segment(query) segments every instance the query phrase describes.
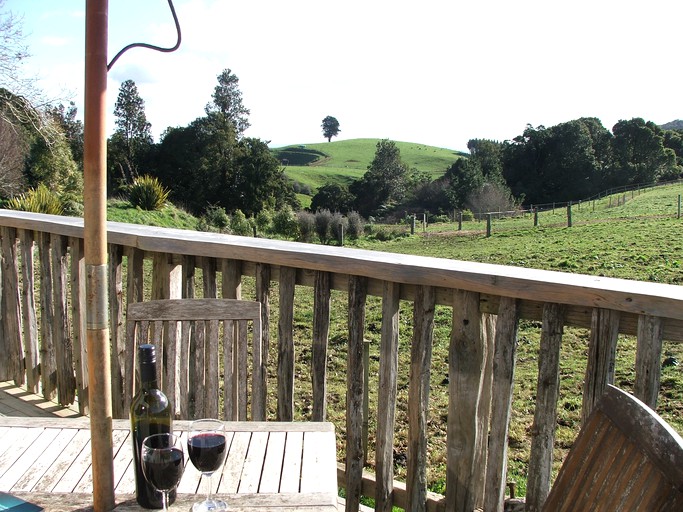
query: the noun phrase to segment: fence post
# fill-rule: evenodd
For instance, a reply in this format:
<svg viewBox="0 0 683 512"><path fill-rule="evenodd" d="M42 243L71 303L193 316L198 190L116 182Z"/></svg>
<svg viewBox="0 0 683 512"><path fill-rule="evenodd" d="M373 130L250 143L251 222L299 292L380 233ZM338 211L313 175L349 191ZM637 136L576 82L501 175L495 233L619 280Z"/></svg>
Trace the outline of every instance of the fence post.
<svg viewBox="0 0 683 512"><path fill-rule="evenodd" d="M534 208L533 211L534 223L534 227L537 227L538 225L538 208Z"/></svg>
<svg viewBox="0 0 683 512"><path fill-rule="evenodd" d="M458 231L461 231L462 229L463 215L462 211L459 211L458 214Z"/></svg>
<svg viewBox="0 0 683 512"><path fill-rule="evenodd" d="M678 205L677 218L680 219L681 217L681 194L679 194L678 197Z"/></svg>
<svg viewBox="0 0 683 512"><path fill-rule="evenodd" d="M567 206L567 223L568 227L572 227L572 205L571 201L570 201Z"/></svg>
<svg viewBox="0 0 683 512"><path fill-rule="evenodd" d="M491 213L487 213L486 216L487 219L486 236L489 237L491 236L491 229L492 215Z"/></svg>
<svg viewBox="0 0 683 512"><path fill-rule="evenodd" d="M413 215L412 217L411 228L411 235L413 235L415 234L416 216L417 215Z"/></svg>

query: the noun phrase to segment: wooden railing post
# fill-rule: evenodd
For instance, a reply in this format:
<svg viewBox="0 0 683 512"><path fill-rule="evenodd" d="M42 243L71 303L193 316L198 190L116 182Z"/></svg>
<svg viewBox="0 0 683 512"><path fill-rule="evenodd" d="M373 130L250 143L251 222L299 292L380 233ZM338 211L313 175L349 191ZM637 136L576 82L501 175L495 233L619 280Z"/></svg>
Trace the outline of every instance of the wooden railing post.
<svg viewBox="0 0 683 512"><path fill-rule="evenodd" d="M31 392L38 393L40 377L39 368L38 333L35 299L34 258L34 236L31 230L20 230L22 268L22 318L24 337L24 347L27 389Z"/></svg>
<svg viewBox="0 0 683 512"><path fill-rule="evenodd" d="M294 421L294 381L295 347L293 331L294 325L294 311L296 276L296 269L292 267L281 267L279 278L279 313L278 328L277 393L277 420L282 421Z"/></svg>
<svg viewBox="0 0 683 512"><path fill-rule="evenodd" d="M618 311L595 308L593 311L588 359L585 373L582 410L582 425L586 421L596 403L602 396L608 384L614 384L614 371L616 348L619 331L620 315Z"/></svg>
<svg viewBox="0 0 683 512"><path fill-rule="evenodd" d="M21 363L23 356L21 333L21 320L19 287L18 246L15 228L1 227L2 247L2 285L3 295L1 316L4 330L4 346L0 346L7 365L2 375L5 380L11 379L18 385L22 385L24 381L24 372Z"/></svg>
<svg viewBox="0 0 683 512"><path fill-rule="evenodd" d="M379 379L379 389L377 415L376 468L377 485L375 510L392 512L393 472L393 447L397 390L398 357L399 339L399 310L400 288L399 283L384 281L383 286L382 315Z"/></svg>
<svg viewBox="0 0 683 512"><path fill-rule="evenodd" d="M559 394L559 362L560 348L564 324L564 307L558 304L544 303L542 329L538 364L539 368L537 385L536 406L531 433L531 449L530 462L527 483L526 512L539 512L549 492L551 476L556 425L557 405Z"/></svg>
<svg viewBox="0 0 683 512"><path fill-rule="evenodd" d="M109 272L108 284L109 288L109 303L110 309L109 314L111 349L111 356L110 361L112 385L112 414L114 418L126 418L129 412L125 410L124 391L123 385L124 381L125 361L127 354L125 348L125 329L123 325L123 283L122 278L123 246L111 244L108 246L109 258L108 268Z"/></svg>
<svg viewBox="0 0 683 512"><path fill-rule="evenodd" d="M484 499L484 510L495 512L502 512L504 504L506 479L507 461L508 433L511 415L516 352L517 346L518 314L517 300L513 298L502 297L499 305L493 358L493 379L492 400L488 456L486 466L486 491Z"/></svg>
<svg viewBox="0 0 683 512"><path fill-rule="evenodd" d="M640 315L638 319L638 327L636 361L636 376L633 394L653 409L656 409L657 397L659 392L662 344L662 325L661 318L647 315Z"/></svg>
<svg viewBox="0 0 683 512"><path fill-rule="evenodd" d="M455 289L453 293L453 314L452 329L449 352L449 400L447 434L447 456L446 501L452 510L458 512L471 512L476 506L476 480L484 478L485 467L477 467L476 463L480 454L482 439L480 433L480 407L486 354L485 344L482 334L482 320L479 305L479 294Z"/></svg>
<svg viewBox="0 0 683 512"><path fill-rule="evenodd" d="M327 354L329 338L331 293L330 288L330 273L316 271L314 279L314 297L312 359L312 382L313 404L312 421L325 421L327 401Z"/></svg>
<svg viewBox="0 0 683 512"><path fill-rule="evenodd" d="M435 306L435 292L434 287L418 286L416 292L413 311L413 320L414 324L411 348L411 363L409 381L408 415L409 429L407 472L407 510L418 512L425 510L427 485L426 473L427 463L427 434L429 398Z"/></svg>
<svg viewBox="0 0 683 512"><path fill-rule="evenodd" d="M270 321L270 303L271 269L270 265L261 263L257 263L255 281L256 300L262 303L262 307L261 311L262 339L260 362L254 359L253 368L253 379L252 392L255 396L252 400L252 421L266 420L266 409L261 410L261 405L265 406L267 398L267 369L269 357L270 337L269 329Z"/></svg>
<svg viewBox="0 0 683 512"><path fill-rule="evenodd" d="M365 324L365 308L367 292L367 278L352 275L349 279L349 312L348 323L349 339L348 344L346 434L347 441L346 460L346 512L358 512L359 508L362 485L362 477L364 456L362 435L363 411L362 407L364 390L363 377L363 343Z"/></svg>

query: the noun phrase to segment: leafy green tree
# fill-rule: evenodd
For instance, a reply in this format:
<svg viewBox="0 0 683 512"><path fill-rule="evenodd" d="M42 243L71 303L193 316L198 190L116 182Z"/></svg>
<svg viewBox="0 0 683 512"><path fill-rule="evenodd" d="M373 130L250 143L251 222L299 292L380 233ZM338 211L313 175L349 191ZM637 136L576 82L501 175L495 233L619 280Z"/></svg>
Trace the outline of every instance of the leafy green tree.
<svg viewBox="0 0 683 512"><path fill-rule="evenodd" d="M3 117L0 117L0 198L10 198L19 194L26 189L26 180L24 174L24 164L29 148L28 142L21 129L19 130Z"/></svg>
<svg viewBox="0 0 683 512"><path fill-rule="evenodd" d="M613 128L614 137L613 141L614 167L612 174L614 181L618 181L622 184L642 184L653 183L663 175L669 175L676 170L676 164L675 153L671 150L665 151L663 131L655 124L651 122L646 122L641 118L634 118L628 121L621 120Z"/></svg>
<svg viewBox="0 0 683 512"><path fill-rule="evenodd" d="M152 147L153 139L151 132L151 125L146 119L144 101L140 96L134 80L126 80L121 84L114 112L116 119L116 130L109 140L108 157L108 162L110 170L110 189L116 192L117 186L116 182L111 181L114 176L118 177L121 185L130 184L139 174Z"/></svg>
<svg viewBox="0 0 683 512"><path fill-rule="evenodd" d="M340 125L338 121L335 117L331 116L327 116L323 119L321 127L323 132L324 137L330 142L332 137L337 136L341 130L340 129Z"/></svg>
<svg viewBox="0 0 683 512"><path fill-rule="evenodd" d="M284 169L270 151L266 143L259 139L253 138L242 138L238 144L234 169L223 201L229 205L240 208L246 214L250 216L256 215L259 211L272 207L278 209L286 205L299 208L300 204L296 198L291 181L285 176Z"/></svg>
<svg viewBox="0 0 683 512"><path fill-rule="evenodd" d="M365 217L388 211L402 200L406 191L406 178L408 174L408 167L402 162L399 149L393 141L385 139L378 142L374 158L363 177L353 182L350 187L350 192L356 197L356 210Z"/></svg>
<svg viewBox="0 0 683 512"><path fill-rule="evenodd" d="M243 105L242 97L242 93L239 88L239 78L229 69L225 69L217 76L218 84L214 89L212 96L212 102L208 103L205 108L206 114L210 116L218 114L226 121L232 124L237 137L241 137L246 130L250 125L248 118L250 114L250 110Z"/></svg>
<svg viewBox="0 0 683 512"><path fill-rule="evenodd" d="M471 158L458 158L446 172L445 177L448 181L448 187L446 190L446 194L450 201L450 207L461 210L466 207L466 202L468 197L482 186L484 182L484 178L479 163L475 160Z"/></svg>
<svg viewBox="0 0 683 512"><path fill-rule="evenodd" d="M59 125L65 136L71 149L72 155L79 168L83 170L83 155L84 133L84 127L82 122L76 118L77 114L77 108L72 100L66 108L64 104L60 104L56 107L49 107L47 111L48 115Z"/></svg>
<svg viewBox="0 0 683 512"><path fill-rule="evenodd" d="M320 187L312 199L310 209L314 212L323 209L327 209L333 212L337 212L346 213L352 208L354 200L353 196L345 186L335 183L329 183Z"/></svg>
<svg viewBox="0 0 683 512"><path fill-rule="evenodd" d="M586 198L599 191L602 187L611 162L611 136L596 118L582 118L548 128L541 126L535 128L529 125L521 135L503 145L503 175L514 196L535 204L557 201L566 201Z"/></svg>

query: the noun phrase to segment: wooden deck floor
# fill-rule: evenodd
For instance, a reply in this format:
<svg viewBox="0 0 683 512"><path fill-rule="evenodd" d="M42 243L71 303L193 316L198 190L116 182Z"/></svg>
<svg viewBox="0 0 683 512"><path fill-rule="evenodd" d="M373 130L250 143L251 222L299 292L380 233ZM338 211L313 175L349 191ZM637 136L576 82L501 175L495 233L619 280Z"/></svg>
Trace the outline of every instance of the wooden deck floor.
<svg viewBox="0 0 683 512"><path fill-rule="evenodd" d="M77 417L81 417L76 404L69 407L64 407L53 401L47 400L41 396L30 392L24 388L16 385L10 381L0 382L0 416L37 417L60 417L64 418Z"/></svg>

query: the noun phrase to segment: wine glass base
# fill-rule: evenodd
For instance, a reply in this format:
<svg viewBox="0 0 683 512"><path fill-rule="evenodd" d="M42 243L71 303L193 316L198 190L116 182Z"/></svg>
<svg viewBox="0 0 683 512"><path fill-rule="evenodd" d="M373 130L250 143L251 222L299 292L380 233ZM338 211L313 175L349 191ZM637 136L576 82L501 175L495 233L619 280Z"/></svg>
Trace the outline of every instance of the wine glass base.
<svg viewBox="0 0 683 512"><path fill-rule="evenodd" d="M193 504L192 512L219 512L229 510L227 505L224 501L211 499L198 503Z"/></svg>

